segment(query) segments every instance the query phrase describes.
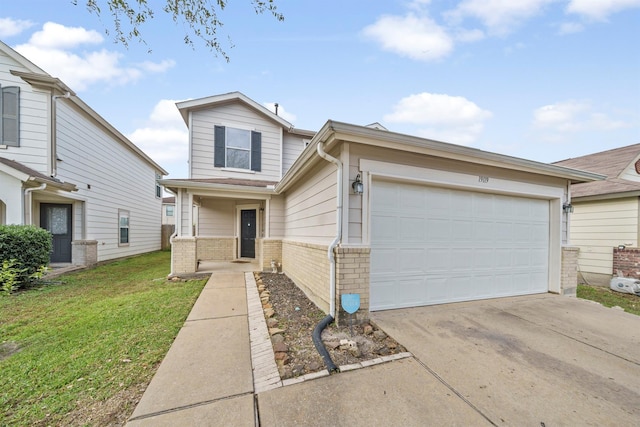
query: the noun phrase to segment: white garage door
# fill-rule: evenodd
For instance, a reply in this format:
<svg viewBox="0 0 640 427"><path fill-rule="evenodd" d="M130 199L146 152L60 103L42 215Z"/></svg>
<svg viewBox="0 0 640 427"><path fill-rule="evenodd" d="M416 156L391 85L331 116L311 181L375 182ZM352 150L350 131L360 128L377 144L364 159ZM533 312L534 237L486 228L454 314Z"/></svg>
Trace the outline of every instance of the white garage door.
<svg viewBox="0 0 640 427"><path fill-rule="evenodd" d="M545 200L482 193L393 182L374 181L372 193L371 234L371 270L370 309L377 310L547 292L548 285L549 231L549 202Z"/></svg>

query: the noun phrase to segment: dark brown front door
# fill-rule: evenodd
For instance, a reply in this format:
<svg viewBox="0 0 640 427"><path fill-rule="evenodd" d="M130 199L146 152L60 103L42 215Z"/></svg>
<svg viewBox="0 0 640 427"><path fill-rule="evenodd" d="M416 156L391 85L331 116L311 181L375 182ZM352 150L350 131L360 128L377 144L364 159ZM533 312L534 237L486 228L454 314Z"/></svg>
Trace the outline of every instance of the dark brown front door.
<svg viewBox="0 0 640 427"><path fill-rule="evenodd" d="M251 210L241 210L241 239L240 256L243 258L255 258L255 253L256 223L256 209Z"/></svg>
<svg viewBox="0 0 640 427"><path fill-rule="evenodd" d="M66 263L72 261L72 205L68 204L46 204L42 203L40 211L40 221L41 227L51 232L53 239L53 247L50 259L51 263Z"/></svg>

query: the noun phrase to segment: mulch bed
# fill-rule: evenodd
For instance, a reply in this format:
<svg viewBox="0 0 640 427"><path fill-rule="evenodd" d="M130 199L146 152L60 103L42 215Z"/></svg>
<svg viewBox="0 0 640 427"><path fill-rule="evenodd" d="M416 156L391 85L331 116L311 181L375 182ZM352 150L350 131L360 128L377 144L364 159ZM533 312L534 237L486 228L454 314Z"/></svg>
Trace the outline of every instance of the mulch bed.
<svg viewBox="0 0 640 427"><path fill-rule="evenodd" d="M317 324L326 316L286 275L274 273L260 273L256 275L259 291L261 283L265 288L260 293L262 298L268 296L268 302L263 299L263 307L267 308L265 316L271 335L275 358L282 380L320 371L326 368L312 341L312 333ZM354 320L352 336L349 324L338 326L333 322L322 332L322 339L334 363L339 366L356 363L406 351L406 349L372 323L356 324ZM269 316L270 312L269 308L273 309L273 315Z"/></svg>

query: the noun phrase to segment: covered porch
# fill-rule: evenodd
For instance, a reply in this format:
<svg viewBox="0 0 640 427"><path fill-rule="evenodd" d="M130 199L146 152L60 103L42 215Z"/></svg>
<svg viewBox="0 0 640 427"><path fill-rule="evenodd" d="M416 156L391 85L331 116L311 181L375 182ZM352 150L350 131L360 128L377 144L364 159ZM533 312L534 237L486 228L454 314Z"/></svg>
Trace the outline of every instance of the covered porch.
<svg viewBox="0 0 640 427"><path fill-rule="evenodd" d="M221 265L238 268L249 268L253 271L271 269L272 260L276 265L281 263L282 241L280 235L282 217L277 214L281 209L281 199L274 191L275 182L231 179L209 179L207 180L164 180L160 183L176 196L176 230L171 238L172 260L172 276L186 275L208 271ZM278 238L273 238L274 230Z"/></svg>

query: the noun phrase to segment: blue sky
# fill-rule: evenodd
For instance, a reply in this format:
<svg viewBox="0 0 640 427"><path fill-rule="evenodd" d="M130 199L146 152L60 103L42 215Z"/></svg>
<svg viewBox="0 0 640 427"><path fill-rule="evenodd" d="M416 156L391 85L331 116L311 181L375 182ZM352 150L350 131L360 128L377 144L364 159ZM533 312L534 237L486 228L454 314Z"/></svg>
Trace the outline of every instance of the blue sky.
<svg viewBox="0 0 640 427"><path fill-rule="evenodd" d="M235 0L222 13L221 42L232 60L228 63L196 40L195 49L184 44L185 27L160 14L141 28L146 45L133 41L128 48L114 43L104 30L113 28L110 16L98 17L68 0L26 0L3 3L0 12L0 39L52 75L66 82L81 98L170 172L170 178L187 177L187 130L174 105L176 101L199 98L238 90L261 104L279 103L281 115L300 129L317 130L329 119L364 125L378 121L391 130L539 161L550 162L640 142L640 0L435 0L379 1L363 0L321 1L275 0L285 22L254 13L249 0Z"/></svg>

